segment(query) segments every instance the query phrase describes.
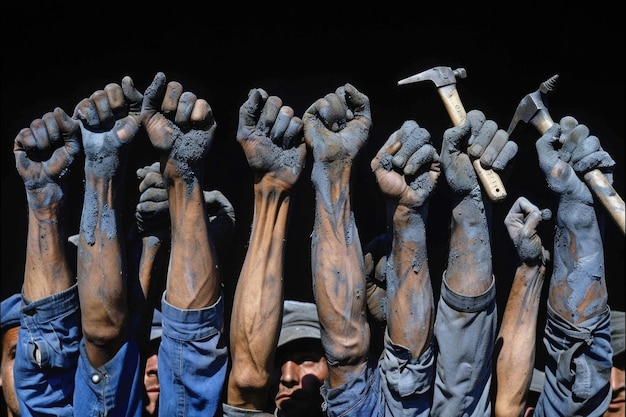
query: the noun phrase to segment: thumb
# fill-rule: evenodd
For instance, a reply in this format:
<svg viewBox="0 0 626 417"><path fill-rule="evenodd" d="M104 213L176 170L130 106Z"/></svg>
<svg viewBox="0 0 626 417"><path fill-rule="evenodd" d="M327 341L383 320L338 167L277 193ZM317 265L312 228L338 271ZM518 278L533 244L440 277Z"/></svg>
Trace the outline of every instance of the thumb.
<svg viewBox="0 0 626 417"><path fill-rule="evenodd" d="M149 86L144 93L141 112L142 120L144 123L153 115L160 110L162 98L164 96L166 88L166 78L164 72L158 72Z"/></svg>
<svg viewBox="0 0 626 417"><path fill-rule="evenodd" d="M130 76L125 76L122 80L122 89L125 97L130 107L130 114L139 114L142 108L143 96L140 91L135 88L133 80Z"/></svg>

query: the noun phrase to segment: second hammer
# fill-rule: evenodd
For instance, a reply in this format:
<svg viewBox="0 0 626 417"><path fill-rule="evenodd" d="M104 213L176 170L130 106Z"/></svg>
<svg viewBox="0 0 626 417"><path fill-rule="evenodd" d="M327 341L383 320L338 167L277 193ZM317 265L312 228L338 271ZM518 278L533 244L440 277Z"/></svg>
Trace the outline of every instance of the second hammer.
<svg viewBox="0 0 626 417"><path fill-rule="evenodd" d="M466 119L466 112L460 100L456 86L456 78L465 78L466 74L465 69L461 68L454 70L449 67L438 66L399 81L398 85L407 84L427 80L433 81L435 85L453 124L458 126L464 123ZM472 162L477 175L484 189L491 201L498 202L504 200L507 196L505 188L498 174L491 169L486 169L482 167L479 159L473 159Z"/></svg>

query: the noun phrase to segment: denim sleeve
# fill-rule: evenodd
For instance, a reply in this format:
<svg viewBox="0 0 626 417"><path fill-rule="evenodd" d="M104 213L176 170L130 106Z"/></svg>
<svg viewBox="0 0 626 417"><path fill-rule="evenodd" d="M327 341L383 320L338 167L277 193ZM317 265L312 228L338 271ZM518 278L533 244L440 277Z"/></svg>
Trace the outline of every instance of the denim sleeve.
<svg viewBox="0 0 626 417"><path fill-rule="evenodd" d="M492 359L497 327L497 313L495 295L495 278L486 293L473 297L466 296L452 292L448 287L444 275L434 331L436 341L437 359L432 415L447 415L482 416L491 415L491 404L490 395L492 372Z"/></svg>
<svg viewBox="0 0 626 417"><path fill-rule="evenodd" d="M79 354L79 344L82 336L77 286L76 285L64 291L31 303L23 297L21 311L21 323L14 367L15 387L23 417L37 415L74 416L73 405L73 396L75 384L75 376Z"/></svg>
<svg viewBox="0 0 626 417"><path fill-rule="evenodd" d="M603 415L611 400L610 374L612 365L612 348L610 342L610 311L609 307L602 313L577 326L565 320L556 313L548 303L546 324L543 341L548 353L545 370L545 380L542 392L537 402L534 416L561 416L582 415L590 417Z"/></svg>
<svg viewBox="0 0 626 417"><path fill-rule="evenodd" d="M162 300L162 320L163 332L158 357L158 362L160 389L159 405L160 415L170 416L213 415L221 409L222 403L221 395L227 371L228 352L222 331L223 321L223 301L221 297L214 305L203 309L181 310L167 303L164 293Z"/></svg>

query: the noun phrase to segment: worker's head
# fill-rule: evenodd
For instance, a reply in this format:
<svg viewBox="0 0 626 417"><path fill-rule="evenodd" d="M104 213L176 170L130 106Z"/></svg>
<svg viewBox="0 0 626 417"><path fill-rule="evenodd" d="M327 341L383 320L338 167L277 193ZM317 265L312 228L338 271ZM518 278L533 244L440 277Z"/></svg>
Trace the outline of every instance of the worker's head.
<svg viewBox="0 0 626 417"><path fill-rule="evenodd" d="M154 309L151 327L149 347L145 357L144 382L145 395L144 404L144 415L154 416L158 415L158 403L160 392L160 387L158 375L158 351L162 335L162 315L159 310Z"/></svg>
<svg viewBox="0 0 626 417"><path fill-rule="evenodd" d="M15 294L2 301L0 310L1 316L1 348L2 346L0 361L0 385L4 400L6 404L8 416L21 416L14 384L14 378L13 371L16 349L18 341L18 333L20 326L20 318L21 294Z"/></svg>
<svg viewBox="0 0 626 417"><path fill-rule="evenodd" d="M328 368L321 342L320 326L315 303L287 300L284 303L283 321L277 347L275 363L277 370L272 386L272 395L281 415L305 417L312 415L321 415L321 403L320 386L328 376Z"/></svg>

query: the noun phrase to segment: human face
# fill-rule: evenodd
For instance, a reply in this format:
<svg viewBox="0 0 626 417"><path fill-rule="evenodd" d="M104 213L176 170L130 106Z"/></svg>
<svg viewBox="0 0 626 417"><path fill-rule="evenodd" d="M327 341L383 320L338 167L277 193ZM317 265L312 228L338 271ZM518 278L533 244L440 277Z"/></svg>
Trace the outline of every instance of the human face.
<svg viewBox="0 0 626 417"><path fill-rule="evenodd" d="M22 414L20 412L14 385L14 379L13 370L18 339L19 326L8 329L2 337L2 345L0 371L0 384L2 391L8 410L8 415L18 417Z"/></svg>
<svg viewBox="0 0 626 417"><path fill-rule="evenodd" d="M604 417L615 417L619 416L624 417L626 408L625 399L625 378L624 353L622 353L614 358L614 365L611 370L610 382L612 391L612 400L607 411L604 413Z"/></svg>
<svg viewBox="0 0 626 417"><path fill-rule="evenodd" d="M277 350L276 361L280 373L276 395L274 396L276 406L280 409L281 415L302 417L321 415L321 408L322 398L320 394L320 387L329 374L327 365L319 339L302 339L287 344Z"/></svg>
<svg viewBox="0 0 626 417"><path fill-rule="evenodd" d="M147 357L144 375L144 385L146 397L146 401L144 407L144 415L157 416L158 403L160 392L160 388L158 376L158 356L156 352Z"/></svg>

